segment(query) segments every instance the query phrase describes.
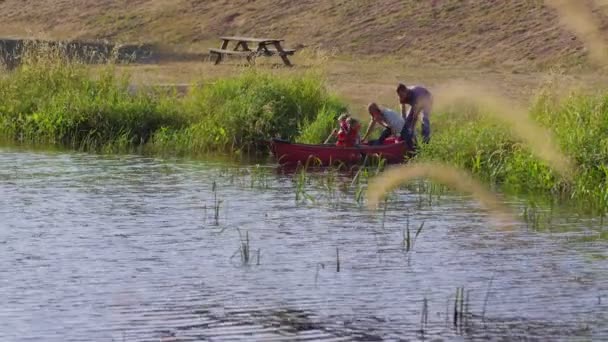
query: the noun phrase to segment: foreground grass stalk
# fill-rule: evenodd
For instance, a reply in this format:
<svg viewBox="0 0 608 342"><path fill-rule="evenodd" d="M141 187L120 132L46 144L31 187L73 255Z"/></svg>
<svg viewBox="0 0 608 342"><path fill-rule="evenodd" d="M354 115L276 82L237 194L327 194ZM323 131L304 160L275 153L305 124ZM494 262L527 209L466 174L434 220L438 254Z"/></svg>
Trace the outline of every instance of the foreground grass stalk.
<svg viewBox="0 0 608 342"><path fill-rule="evenodd" d="M495 194L487 190L485 186L462 170L439 163L416 163L391 168L371 180L367 191L368 208L372 209L376 207L382 197L401 184L423 177L448 185L458 190L472 193L478 201L492 211L493 216L510 225L514 220L514 216Z"/></svg>

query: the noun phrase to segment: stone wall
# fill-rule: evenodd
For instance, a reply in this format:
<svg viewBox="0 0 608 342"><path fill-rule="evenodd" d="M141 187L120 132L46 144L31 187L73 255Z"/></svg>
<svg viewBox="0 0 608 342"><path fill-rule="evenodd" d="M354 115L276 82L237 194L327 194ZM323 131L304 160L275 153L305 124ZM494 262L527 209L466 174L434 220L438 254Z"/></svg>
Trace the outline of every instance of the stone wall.
<svg viewBox="0 0 608 342"><path fill-rule="evenodd" d="M75 59L87 63L104 63L112 60L116 62L126 63L133 62L145 62L151 60L154 54L154 49L152 45L146 44L124 44L120 45L104 42L74 41L53 41L37 40L15 39L0 39L0 64L4 64L9 69L13 69L19 65L25 52L32 50L42 52L46 49L58 51L63 55L71 59Z"/></svg>

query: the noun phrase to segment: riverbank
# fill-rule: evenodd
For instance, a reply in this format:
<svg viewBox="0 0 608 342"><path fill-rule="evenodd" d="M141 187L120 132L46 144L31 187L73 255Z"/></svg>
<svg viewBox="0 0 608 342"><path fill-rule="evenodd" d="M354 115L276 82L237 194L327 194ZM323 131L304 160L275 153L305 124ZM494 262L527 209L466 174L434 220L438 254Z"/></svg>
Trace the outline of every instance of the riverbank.
<svg viewBox="0 0 608 342"><path fill-rule="evenodd" d="M267 151L264 142L271 137L314 143L324 140L334 126L337 115L346 110L364 119L365 113L342 92L338 94L330 84L335 81L324 66L288 71L281 69L230 67L234 74L209 80L209 74L191 87L181 91L152 86L132 88L146 73L132 73L144 67L107 65L91 67L54 58L28 60L24 65L0 78L0 134L4 140L38 144L59 145L86 151L121 152L136 150L155 154L196 156L211 153L247 154L258 151ZM498 185L507 192L535 194L583 203L582 207L601 214L608 206L608 173L604 165L608 159L608 140L602 135L604 122L608 122L608 99L601 93L574 92L566 96L560 87L542 88L539 84L529 112L529 119L554 134L555 147L574 161L574 177L566 180L516 134L474 103L469 107L453 107L454 103L438 101L437 110L433 115L433 142L423 148L416 160L442 162L468 170L488 184ZM390 103L388 84L377 87L368 85L368 97L387 98L383 103ZM453 89L437 87L440 100ZM357 72L372 75L372 70ZM345 89L354 84L346 82ZM515 100L506 103L523 103Z"/></svg>
<svg viewBox="0 0 608 342"><path fill-rule="evenodd" d="M345 107L337 98L329 93L321 77L313 72L295 76L276 77L267 73L251 70L239 76L190 89L185 96L179 96L177 92L152 86L133 91L128 74L116 71L115 65L106 65L93 71L88 66L52 58L32 58L0 80L1 104L0 133L6 138L21 142L44 144L57 144L83 150L122 151L138 146L144 146L152 152L199 154L211 151L237 153L256 150L262 142L273 136L291 140L312 141L321 140L334 119Z"/></svg>

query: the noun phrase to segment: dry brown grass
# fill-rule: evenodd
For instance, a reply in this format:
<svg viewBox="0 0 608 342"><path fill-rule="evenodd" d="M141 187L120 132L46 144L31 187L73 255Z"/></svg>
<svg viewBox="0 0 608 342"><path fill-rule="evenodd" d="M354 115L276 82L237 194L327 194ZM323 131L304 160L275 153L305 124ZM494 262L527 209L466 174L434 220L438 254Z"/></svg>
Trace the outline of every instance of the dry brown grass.
<svg viewBox="0 0 608 342"><path fill-rule="evenodd" d="M374 1L368 0L318 0L308 1L286 0L81 0L39 0L35 1L5 0L0 2L0 35L23 36L46 38L104 38L121 41L169 44L187 51L205 51L208 47L217 45L217 37L226 34L240 34L262 36L279 36L287 39L287 45L297 47L320 48L325 51L335 51L343 55L396 56L406 60L443 65L495 66L505 69L522 68L526 70L541 68L557 63L575 65L584 61L583 43L568 29L561 26L556 12L539 1L521 0L499 1L477 0L438 0L435 7L431 1L399 0Z"/></svg>
<svg viewBox="0 0 608 342"><path fill-rule="evenodd" d="M577 0L578 1L566 0L545 0L547 4L555 9L559 15L560 21L564 26L576 34L583 41L585 46L589 51L589 57L593 63L599 66L604 66L608 64L608 42L600 28L601 24L593 13L593 1ZM600 5L605 5L608 1L603 1L593 0Z"/></svg>
<svg viewBox="0 0 608 342"><path fill-rule="evenodd" d="M578 87L582 90L593 90L605 88L608 83L608 77L597 73L551 74L537 72L525 73L515 73L497 68L474 68L457 66L417 65L411 62L402 62L393 57L376 58L372 57L354 59L341 56L329 58L303 53L293 56L294 68L284 68L278 57L268 58L259 58L257 68L273 72L279 75L308 71L313 69L324 73L328 82L328 86L350 104L350 111L359 118L367 119L366 105L372 100L398 110L398 105L395 89L398 82L426 85L433 93L439 96L437 105L441 104L441 96L451 96L444 91L457 81L480 85L484 88L493 89L503 97L525 104L552 75L562 90ZM118 67L118 71L129 71L132 75L132 81L136 84L189 84L195 82L212 82L216 79L238 74L250 68L245 62L237 59L231 59L219 65L215 65L207 60L203 59L199 61L174 61L145 65L131 65ZM440 110L440 106L435 107Z"/></svg>
<svg viewBox="0 0 608 342"><path fill-rule="evenodd" d="M399 82L425 85L433 91L450 80L459 79L472 83L493 85L510 98L526 100L543 81L545 72L555 66L584 64L586 60L583 43L576 35L577 31L562 25L557 11L540 1L437 0L434 8L430 1L313 0L309 1L283 0L79 0L40 0L36 1L0 0L0 35L46 38L106 38L116 41L163 43L163 50L175 55L187 52L206 52L208 47L219 45L218 36L233 34L285 37L287 46L303 48L293 57L296 67L291 69L282 68L278 59L258 59L260 67L279 73L291 73L316 68L325 71L330 86L352 104L352 111L362 118L366 117L365 104L373 100L396 109L395 85ZM132 71L134 83L188 84L197 81L205 82L239 73L245 68L232 60L217 66L207 61L164 61L157 64L127 66L118 69ZM604 87L608 77L583 68L570 73L563 81L564 87L580 84L587 88ZM601 28L595 33L606 36L608 8L604 0L583 0L587 7L595 9L592 16Z"/></svg>

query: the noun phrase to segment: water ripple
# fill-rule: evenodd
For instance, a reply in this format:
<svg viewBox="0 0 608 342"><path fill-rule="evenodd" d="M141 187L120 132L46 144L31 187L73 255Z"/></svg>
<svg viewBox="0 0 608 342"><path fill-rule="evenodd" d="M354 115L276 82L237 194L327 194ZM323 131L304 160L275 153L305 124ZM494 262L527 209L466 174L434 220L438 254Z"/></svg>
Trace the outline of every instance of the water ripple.
<svg viewBox="0 0 608 342"><path fill-rule="evenodd" d="M439 204L417 208L418 196L404 191L388 206L383 225L381 214L368 212L354 203L338 205L296 203L293 185L286 176L272 176L266 188L251 188L247 178L240 183L221 165L190 161L172 162L135 156L100 156L84 154L0 150L0 209L0 296L4 304L0 310L0 340L5 341L253 341L360 341L417 339L522 340L608 339L606 323L608 304L608 267L601 257L607 244L600 241L572 244L573 233L539 233L523 230L511 235L492 228L483 212L466 197L448 196ZM459 328L452 323L455 291L461 285L469 292L467 326ZM403 235L409 221L412 231L425 224L410 253L403 250ZM242 266L238 250L242 241L239 232L248 234L253 262ZM425 298L428 305L428 320L422 336L421 315ZM217 201L222 200L217 221L214 212ZM337 248L341 267L337 273Z"/></svg>

